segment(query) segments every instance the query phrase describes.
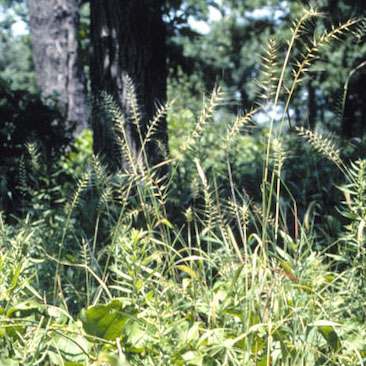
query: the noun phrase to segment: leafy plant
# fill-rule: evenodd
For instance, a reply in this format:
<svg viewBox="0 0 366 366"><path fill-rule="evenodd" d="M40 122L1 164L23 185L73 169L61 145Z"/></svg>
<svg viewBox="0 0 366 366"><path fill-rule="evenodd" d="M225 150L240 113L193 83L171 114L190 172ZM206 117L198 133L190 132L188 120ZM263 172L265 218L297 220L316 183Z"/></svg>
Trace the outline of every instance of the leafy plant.
<svg viewBox="0 0 366 366"><path fill-rule="evenodd" d="M291 98L325 43L340 36L357 22L352 20L312 38L305 54L292 58L293 52L311 20L319 15L315 9L308 9L294 24L288 48L281 64L274 41L269 43L267 64L271 81L262 83L264 93L256 107L229 122L218 137L214 135L216 111L225 98L219 87L204 102L203 108L186 140L174 149L175 157L162 163L169 166L169 174L162 176L162 164L153 165L144 150L157 127L159 119L169 112L170 104L164 105L148 127L146 138L141 140L142 151L134 155L127 144L125 115L110 95L102 95L119 146L123 169L111 175L98 157L92 157L89 169L79 180L73 195L68 195L63 211L50 207L37 215L30 212L11 227L1 221L0 268L2 278L0 320L1 363L12 365L205 365L363 365L365 356L364 293L365 161L346 164L334 143L300 127L298 132L337 167L348 183L341 187L346 199L342 212L349 222L334 232L334 241L327 233L326 224L316 216L323 209L321 200L308 201L307 195L290 180L292 168L298 168L297 174L310 175L308 162L294 164L291 130L286 129ZM242 136L243 128L249 125L258 111L269 112L269 129L261 131L259 143L253 136ZM262 173L249 188L237 168L255 166L262 163ZM39 151L35 144L28 144L31 166L37 178L42 166ZM32 203L45 207L40 195L44 186L36 184ZM130 108L138 110L133 88L130 82L128 91ZM238 152L246 154L238 164L234 161ZM70 154L66 169L78 172L71 164ZM133 122L139 129L140 119L136 112ZM308 149L299 160L312 156ZM251 149L236 144L251 143ZM277 106L282 110L280 117L276 114ZM305 202L298 206L298 196ZM186 181L193 183L187 190Z"/></svg>

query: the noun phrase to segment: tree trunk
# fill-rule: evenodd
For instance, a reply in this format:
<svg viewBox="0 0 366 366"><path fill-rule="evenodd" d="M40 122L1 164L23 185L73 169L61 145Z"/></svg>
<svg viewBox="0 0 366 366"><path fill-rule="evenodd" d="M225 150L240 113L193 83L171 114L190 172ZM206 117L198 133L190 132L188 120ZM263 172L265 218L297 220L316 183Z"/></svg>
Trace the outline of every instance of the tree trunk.
<svg viewBox="0 0 366 366"><path fill-rule="evenodd" d="M366 102L365 104L366 96L366 91L365 87L366 83L366 67L358 70L356 73L352 75L348 86L341 128L341 136L348 139L349 138L358 137L362 139L365 134L365 130Z"/></svg>
<svg viewBox="0 0 366 366"><path fill-rule="evenodd" d="M314 131L316 119L317 111L317 106L316 99L315 90L312 84L312 82L314 75L313 73L310 73L310 78L308 81L307 90L308 88L308 125L310 130Z"/></svg>
<svg viewBox="0 0 366 366"><path fill-rule="evenodd" d="M90 70L92 91L97 101L100 92L104 91L111 95L117 103L126 117L125 129L127 137L127 142L133 155L138 156L148 123L156 113L156 103L166 103L166 80L167 76L165 44L166 34L165 25L162 19L162 0L92 0L91 4L91 38L92 50ZM112 129L96 101L93 108L92 119L94 135L94 151L102 156L111 168L128 167L121 157L120 150L116 145ZM158 146L167 146L166 122L164 118L159 124L153 139L146 147L149 165L154 164L162 160L162 154ZM127 93L127 82L129 76L135 87L140 109L140 128L143 136L139 136L137 127L132 121Z"/></svg>
<svg viewBox="0 0 366 366"><path fill-rule="evenodd" d="M62 114L67 120L77 122L77 133L88 127L89 109L86 102L86 96L85 77L82 65L79 62L79 45L77 38L79 23L79 8L77 0L28 0L29 20L33 46L33 56L35 67L37 83L45 98L57 92L59 106Z"/></svg>

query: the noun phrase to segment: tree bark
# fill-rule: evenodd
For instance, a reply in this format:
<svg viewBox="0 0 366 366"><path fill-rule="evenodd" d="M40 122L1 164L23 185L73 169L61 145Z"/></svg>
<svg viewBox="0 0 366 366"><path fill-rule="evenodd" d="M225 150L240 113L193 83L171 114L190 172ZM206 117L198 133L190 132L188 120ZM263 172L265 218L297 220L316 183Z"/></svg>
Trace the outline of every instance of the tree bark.
<svg viewBox="0 0 366 366"><path fill-rule="evenodd" d="M315 74L311 73L310 74L310 78L308 81L307 90L308 88L308 123L309 129L313 131L315 127L316 118L317 110L317 105L316 100L315 89L312 84L312 80Z"/></svg>
<svg viewBox="0 0 366 366"><path fill-rule="evenodd" d="M29 21L32 38L33 52L37 83L41 90L44 97L57 93L59 106L62 114L67 120L77 122L76 134L88 127L89 109L86 100L86 85L83 67L79 61L79 44L77 38L80 14L77 0L28 0Z"/></svg>
<svg viewBox="0 0 366 366"><path fill-rule="evenodd" d="M91 4L91 38L92 50L90 70L92 91L96 101L103 90L112 96L119 106L126 117L125 129L127 136L127 142L133 155L138 156L148 123L156 113L156 103L166 103L166 80L167 76L165 43L166 39L165 25L162 19L162 0L92 0ZM126 162L121 159L120 149L116 145L112 129L96 102L93 109L92 120L94 135L94 151L102 156L112 169L126 167ZM167 142L166 122L164 118L159 124L153 140L146 147L149 165L154 164L162 160L162 155L158 146L158 140L166 147ZM136 125L131 120L129 102L127 95L127 80L129 76L135 87L140 109L140 127L142 134L140 138Z"/></svg>
<svg viewBox="0 0 366 366"><path fill-rule="evenodd" d="M365 134L365 130L366 102L365 104L366 96L366 92L365 88L366 80L366 68L362 68L352 75L348 86L345 104L345 108L343 112L343 116L341 128L341 136L348 139L349 138L358 137L363 138Z"/></svg>

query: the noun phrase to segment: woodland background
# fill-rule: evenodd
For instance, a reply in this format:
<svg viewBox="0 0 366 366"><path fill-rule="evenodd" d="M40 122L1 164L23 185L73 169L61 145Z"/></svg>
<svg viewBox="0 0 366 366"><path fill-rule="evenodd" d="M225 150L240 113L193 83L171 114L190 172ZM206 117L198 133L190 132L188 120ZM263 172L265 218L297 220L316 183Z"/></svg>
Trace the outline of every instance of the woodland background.
<svg viewBox="0 0 366 366"><path fill-rule="evenodd" d="M0 364L12 366L39 365L366 365L366 233L365 91L366 79L366 3L362 0L279 1L275 0L89 0L0 0ZM19 34L20 20L26 29Z"/></svg>

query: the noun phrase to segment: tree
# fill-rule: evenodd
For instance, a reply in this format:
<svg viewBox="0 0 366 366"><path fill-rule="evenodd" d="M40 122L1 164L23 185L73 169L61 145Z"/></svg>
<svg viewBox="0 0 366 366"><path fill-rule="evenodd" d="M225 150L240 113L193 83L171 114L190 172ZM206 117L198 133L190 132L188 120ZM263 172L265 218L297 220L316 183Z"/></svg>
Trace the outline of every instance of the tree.
<svg viewBox="0 0 366 366"><path fill-rule="evenodd" d="M327 84L329 88L325 88L329 98L339 105L340 109L344 106L339 119L341 136L345 138L360 137L365 137L366 131L364 117L366 113L365 97L366 69L365 65L366 51L365 35L366 25L366 2L362 0L344 0L340 1L332 0L328 0L320 9L325 13L330 15L332 22L337 23L351 17L364 18L356 31L358 37L349 34L348 41L341 45L337 45L337 49L333 48L326 54L326 63L328 67L327 72L331 75L327 80L323 78L320 81L320 86ZM329 79L337 80L335 89Z"/></svg>
<svg viewBox="0 0 366 366"><path fill-rule="evenodd" d="M26 90L33 93L37 91L31 48L31 40L29 34L14 34L13 27L17 20L18 20L27 12L21 4L11 4L13 6L3 5L1 0L0 3L0 11L1 15L0 26L0 79L6 80L9 84L10 88L18 90Z"/></svg>
<svg viewBox="0 0 366 366"><path fill-rule="evenodd" d="M135 85L140 106L142 135L145 133L148 120L153 116L156 110L156 103L163 103L166 98L167 59L166 48L167 29L170 35L189 30L185 25L189 17L194 15L202 18L207 14L208 4L215 1L174 0L102 1L89 1L81 0L79 4L89 3L91 14L91 49L90 78L93 95L96 99L101 91L105 91L112 95L126 114L127 110L126 85L127 74ZM84 116L83 87L83 78L82 71L78 62L79 50L76 40L76 34L79 18L76 0L63 1L59 0L28 0L30 26L33 37L33 52L38 84L46 96L55 91L59 93L61 109L72 119L80 119ZM94 133L94 151L104 156L111 166L121 166L115 153L115 144L108 123L99 111L95 107L92 122ZM162 159L157 146L167 147L166 121L162 120L152 142L147 147L150 162L158 162ZM134 124L128 123L126 127L129 144L133 153L137 156L141 143ZM23 0L3 0L10 4ZM72 109L79 105L79 110Z"/></svg>
<svg viewBox="0 0 366 366"><path fill-rule="evenodd" d="M79 8L77 0L28 0L29 19L29 23L32 36L33 50L33 58L35 67L37 83L45 98L57 92L60 109L63 115L67 120L77 122L77 132L81 132L87 126L89 111L86 100L85 76L83 70L83 66L79 61L79 54L80 50L77 38L79 22Z"/></svg>
<svg viewBox="0 0 366 366"><path fill-rule="evenodd" d="M146 126L156 112L156 104L166 102L166 80L167 76L165 43L166 39L166 31L162 16L162 8L163 2L158 0L95 0L90 3L91 17L91 40L92 50L90 70L91 85L93 94L96 99L100 97L100 92L105 91L117 101L126 118L125 128L130 149L135 157L139 154L141 143L137 126L132 122L128 89L129 77L135 86L136 93L140 108L140 127L143 140L146 130ZM100 102L96 101L92 119L94 135L94 151L104 157L106 162L114 169L121 165L111 127L103 116L103 112L98 106ZM158 139L165 147L167 143L166 121L162 119L153 140L147 147L147 155L151 163L160 162L162 157L157 144Z"/></svg>
<svg viewBox="0 0 366 366"><path fill-rule="evenodd" d="M195 65L193 72L200 73L208 86L218 77L230 91L240 91L241 101L240 109L249 109L257 96L258 88L252 83L259 75L260 54L264 52L262 46L266 44L270 38L274 38L278 44L284 44L289 37L289 22L300 15L304 6L308 6L308 1L304 0L303 4L294 0L285 2L278 0L221 0L218 4L223 15L222 19L211 23L211 31L206 35L201 35L193 41L187 37L179 37L178 42L183 46L185 55L189 55ZM365 22L361 23L340 38L345 42L333 42L322 52L321 56L296 92L290 108L294 113L293 119L298 123L314 128L317 123L340 133L345 137L362 137L365 132L363 117L365 113L364 88L366 67L356 68L365 60L366 48L363 35L356 44L353 32L359 32L360 36L364 34ZM362 0L325 0L320 3L318 10L328 16L318 17L310 27L297 42L295 52L303 47L301 42L309 36L313 26L318 34L353 17L361 17L366 15L366 2ZM342 104L343 88L349 78L349 74L354 68L358 70L351 75L343 118L339 118L339 110ZM279 56L283 55L284 48L279 48ZM295 54L295 57L301 58L301 54Z"/></svg>

